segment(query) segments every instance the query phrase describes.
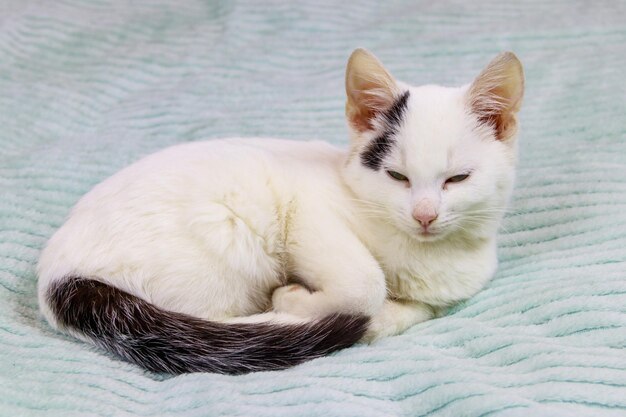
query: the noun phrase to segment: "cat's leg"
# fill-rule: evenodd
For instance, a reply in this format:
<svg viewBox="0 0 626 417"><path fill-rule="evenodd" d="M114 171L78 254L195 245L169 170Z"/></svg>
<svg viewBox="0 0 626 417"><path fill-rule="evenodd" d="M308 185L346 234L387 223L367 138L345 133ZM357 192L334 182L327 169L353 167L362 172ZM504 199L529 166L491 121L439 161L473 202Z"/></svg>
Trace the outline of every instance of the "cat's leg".
<svg viewBox="0 0 626 417"><path fill-rule="evenodd" d="M368 342L384 337L398 334L403 332L415 324L431 319L435 317L435 312L432 307L418 301L396 300L387 299L378 314L372 317L368 330L362 340Z"/></svg>
<svg viewBox="0 0 626 417"><path fill-rule="evenodd" d="M298 226L291 231L290 241L295 242L289 246L292 260L294 274L305 282L313 291L297 284L288 285L275 290L272 298L273 306L276 311L289 313L302 317L319 317L338 312L373 315L382 307L386 294L384 273L375 259L354 233L341 221L331 218L320 219L319 212L314 224Z"/></svg>

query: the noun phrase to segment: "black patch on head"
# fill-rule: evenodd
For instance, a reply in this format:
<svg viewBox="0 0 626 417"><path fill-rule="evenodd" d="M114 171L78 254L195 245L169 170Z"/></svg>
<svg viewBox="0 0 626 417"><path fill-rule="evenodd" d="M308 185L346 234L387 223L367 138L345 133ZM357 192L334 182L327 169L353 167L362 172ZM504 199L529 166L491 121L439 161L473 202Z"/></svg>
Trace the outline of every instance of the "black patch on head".
<svg viewBox="0 0 626 417"><path fill-rule="evenodd" d="M402 94L388 110L381 115L381 119L384 125L384 129L381 135L372 140L361 155L361 161L363 165L374 170L379 170L383 160L392 148L394 141L393 137L397 132L398 128L402 121L405 113L410 92L407 90Z"/></svg>
<svg viewBox="0 0 626 417"><path fill-rule="evenodd" d="M99 281L77 277L70 277L51 284L48 293L48 302L61 327L81 334L98 346L151 371L178 374L190 372L210 372L236 374L258 371L283 369L352 345L362 337L367 328L369 321L368 317L339 314L306 324L298 325L285 325L269 323L249 324L228 324L206 321L187 315L163 310L135 296Z"/></svg>

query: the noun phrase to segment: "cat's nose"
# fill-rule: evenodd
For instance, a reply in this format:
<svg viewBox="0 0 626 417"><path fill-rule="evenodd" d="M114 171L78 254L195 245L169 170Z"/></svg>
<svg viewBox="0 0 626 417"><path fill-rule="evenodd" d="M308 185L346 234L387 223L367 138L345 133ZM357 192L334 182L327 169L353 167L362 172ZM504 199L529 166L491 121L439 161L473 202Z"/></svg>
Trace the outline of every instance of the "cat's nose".
<svg viewBox="0 0 626 417"><path fill-rule="evenodd" d="M415 206L412 214L414 219L420 223L424 229L425 229L437 219L438 215L437 211L433 204L427 201L422 201Z"/></svg>

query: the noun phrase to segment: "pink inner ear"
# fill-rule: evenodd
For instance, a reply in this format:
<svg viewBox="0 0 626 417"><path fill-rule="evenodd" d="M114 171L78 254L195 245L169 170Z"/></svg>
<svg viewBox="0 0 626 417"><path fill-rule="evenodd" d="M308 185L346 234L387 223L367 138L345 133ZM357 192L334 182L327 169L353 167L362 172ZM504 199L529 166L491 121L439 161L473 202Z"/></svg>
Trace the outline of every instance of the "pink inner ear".
<svg viewBox="0 0 626 417"><path fill-rule="evenodd" d="M349 109L349 119L354 128L361 132L373 129L372 121L378 114L387 110L393 105L393 100L389 93L380 88L371 87L359 91L352 99L353 103L351 111Z"/></svg>
<svg viewBox="0 0 626 417"><path fill-rule="evenodd" d="M497 139L504 140L514 135L517 126L515 113L519 110L523 94L524 86L523 70L519 61L511 52L506 52L499 55L484 69L471 86L468 95L468 102L474 114L476 114L480 123L490 126L494 128Z"/></svg>
<svg viewBox="0 0 626 417"><path fill-rule="evenodd" d="M518 109L519 104L513 93L502 86L496 84L496 80L479 80L475 83L470 91L470 97L469 101L472 111L477 116L479 123L493 127L497 140L504 140L510 137L515 133L516 125L516 120L515 113Z"/></svg>
<svg viewBox="0 0 626 417"><path fill-rule="evenodd" d="M349 112L348 117L349 120L354 129L360 132L364 132L372 129L373 127L371 121L375 115L373 112L366 108L356 108Z"/></svg>
<svg viewBox="0 0 626 417"><path fill-rule="evenodd" d="M516 125L516 119L515 115L511 110L511 106L506 103L495 101L498 100L503 100L501 96L496 99L488 99L487 103L482 103L478 102L473 104L472 108L480 123L490 126L494 129L497 140L504 140L513 135Z"/></svg>

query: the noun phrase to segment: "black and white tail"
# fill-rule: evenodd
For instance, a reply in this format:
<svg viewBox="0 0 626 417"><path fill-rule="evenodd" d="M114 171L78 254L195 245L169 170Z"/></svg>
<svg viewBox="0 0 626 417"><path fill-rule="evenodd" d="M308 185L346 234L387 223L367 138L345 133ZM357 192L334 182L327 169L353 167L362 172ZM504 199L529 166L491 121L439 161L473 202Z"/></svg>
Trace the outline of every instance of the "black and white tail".
<svg viewBox="0 0 626 417"><path fill-rule="evenodd" d="M360 339L366 331L369 321L368 317L338 314L305 324L252 323L232 324L206 321L183 314L163 310L135 296L105 283L90 279L74 277L61 280L52 284L48 291L48 303L60 326L75 334L80 334L99 346L151 371L175 374L191 372L208 372L236 374L258 371L283 369L352 345Z"/></svg>

